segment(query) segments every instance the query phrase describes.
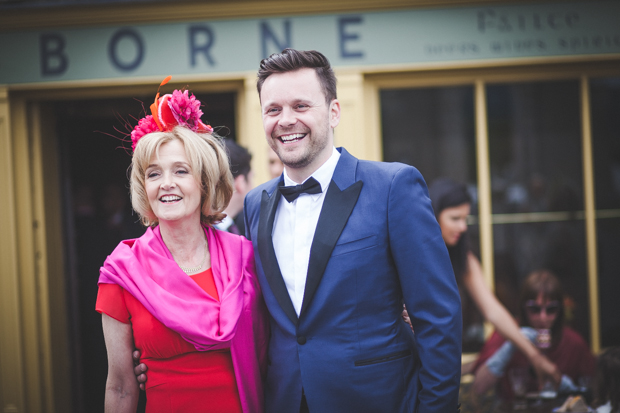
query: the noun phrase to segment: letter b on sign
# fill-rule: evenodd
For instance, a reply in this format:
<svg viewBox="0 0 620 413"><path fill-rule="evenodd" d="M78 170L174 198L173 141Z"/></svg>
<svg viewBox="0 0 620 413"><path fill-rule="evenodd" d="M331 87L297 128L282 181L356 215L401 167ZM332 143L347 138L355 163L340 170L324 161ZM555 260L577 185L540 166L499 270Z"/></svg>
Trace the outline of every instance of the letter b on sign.
<svg viewBox="0 0 620 413"><path fill-rule="evenodd" d="M48 76L61 75L67 71L69 61L65 51L66 42L64 37L61 34L55 33L40 34L40 54L41 76Z"/></svg>

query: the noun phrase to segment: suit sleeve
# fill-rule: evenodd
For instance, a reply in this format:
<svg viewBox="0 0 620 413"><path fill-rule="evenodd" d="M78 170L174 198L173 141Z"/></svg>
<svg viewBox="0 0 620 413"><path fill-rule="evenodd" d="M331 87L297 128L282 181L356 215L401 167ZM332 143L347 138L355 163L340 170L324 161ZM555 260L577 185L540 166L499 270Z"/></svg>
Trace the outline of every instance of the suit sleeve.
<svg viewBox="0 0 620 413"><path fill-rule="evenodd" d="M421 363L420 376L421 389L418 397L418 412L456 412L460 380L462 323L460 297L447 250L431 206L426 185L421 175L415 168L404 166L394 175L390 188L388 211L388 222L390 249L397 269L405 303L411 319L415 333L417 348Z"/></svg>

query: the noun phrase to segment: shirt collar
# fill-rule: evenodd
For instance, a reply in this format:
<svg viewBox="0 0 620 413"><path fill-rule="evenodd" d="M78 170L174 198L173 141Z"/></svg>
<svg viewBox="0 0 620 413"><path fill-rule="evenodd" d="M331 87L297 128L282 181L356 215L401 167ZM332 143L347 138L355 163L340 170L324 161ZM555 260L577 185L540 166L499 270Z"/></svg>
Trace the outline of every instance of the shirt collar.
<svg viewBox="0 0 620 413"><path fill-rule="evenodd" d="M322 192L325 192L328 188L337 165L339 159L341 155L335 147L334 147L329 159L314 172L311 176L319 182L321 186ZM283 171L284 183L287 186L293 186L298 184L288 177L285 167ZM310 178L309 176L304 182Z"/></svg>
<svg viewBox="0 0 620 413"><path fill-rule="evenodd" d="M222 231L227 231L230 226L234 223L234 221L230 215L226 215L226 217L224 217L220 223L214 225L215 227L216 228Z"/></svg>

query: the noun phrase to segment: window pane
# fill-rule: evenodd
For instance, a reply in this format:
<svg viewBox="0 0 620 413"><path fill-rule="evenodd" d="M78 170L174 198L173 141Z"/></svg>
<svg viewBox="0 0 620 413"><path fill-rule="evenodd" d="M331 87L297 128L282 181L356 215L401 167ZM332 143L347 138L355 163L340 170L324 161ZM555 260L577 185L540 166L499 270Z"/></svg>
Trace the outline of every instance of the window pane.
<svg viewBox="0 0 620 413"><path fill-rule="evenodd" d="M383 90L380 94L384 161L411 164L420 170L428 184L440 177L449 177L468 186L473 200L477 199L477 192L473 95L473 87L469 86L447 87L387 90ZM463 351L467 352L478 351L484 343L482 318L470 298L462 290L464 332L463 339ZM476 254L479 244L477 224L469 225L468 232L470 245ZM477 215L477 205L472 205L472 214Z"/></svg>
<svg viewBox="0 0 620 413"><path fill-rule="evenodd" d="M600 314L601 326L601 347L616 346L620 345L620 302L617 297L617 293L620 289L620 278L617 273L620 266L620 117L620 78L592 80L590 84L591 94L592 132L595 175L596 206L597 210L597 236Z"/></svg>
<svg viewBox="0 0 620 413"><path fill-rule="evenodd" d="M487 93L490 161L491 165L492 201L493 213L574 211L583 210L582 168L579 89L577 81L562 81L488 86Z"/></svg>
<svg viewBox="0 0 620 413"><path fill-rule="evenodd" d="M518 316L519 294L522 282L529 273L537 269L548 269L559 277L565 293L566 320L568 325L574 328L585 338L589 338L589 316L585 245L584 220L574 220L572 221L524 223L508 224L495 224L493 228L495 252L495 273L496 293L501 302L514 314Z"/></svg>
<svg viewBox="0 0 620 413"><path fill-rule="evenodd" d="M419 169L428 183L439 177L448 177L475 186L476 182L475 138L473 100L473 88L469 86L458 87L382 90L380 94L384 162L401 162L412 165Z"/></svg>
<svg viewBox="0 0 620 413"><path fill-rule="evenodd" d="M538 82L487 86L487 94L494 236L495 274L498 295L512 311L516 311L519 290L522 282L529 273L538 269L549 269L559 277L569 298L567 319L585 338L589 337L589 318L584 223L582 213L576 212L584 210L583 191L579 83L572 81Z"/></svg>
<svg viewBox="0 0 620 413"><path fill-rule="evenodd" d="M620 266L620 218L612 219L597 219L597 226L598 272L600 321L601 337L601 347L620 346L620 301L618 298L618 292L620 292L620 277L618 273Z"/></svg>

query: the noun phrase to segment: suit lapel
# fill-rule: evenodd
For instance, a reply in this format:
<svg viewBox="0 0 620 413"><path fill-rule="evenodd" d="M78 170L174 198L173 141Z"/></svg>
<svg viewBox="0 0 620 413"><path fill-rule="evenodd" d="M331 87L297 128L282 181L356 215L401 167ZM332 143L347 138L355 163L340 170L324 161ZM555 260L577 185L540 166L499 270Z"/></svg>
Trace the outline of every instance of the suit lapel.
<svg viewBox="0 0 620 413"><path fill-rule="evenodd" d="M362 181L355 182L355 172L358 160L348 154L345 149L341 149L341 156L328 189L319 218L311 248L308 271L300 316L304 314L310 304L323 276L324 272L336 243L340 236L356 204L363 185Z"/></svg>
<svg viewBox="0 0 620 413"><path fill-rule="evenodd" d="M270 197L265 189L262 194L257 243L260 257L265 276L273 293L282 309L295 326L297 324L298 318L281 273L276 256L272 238L272 233L276 210L281 196L277 186Z"/></svg>

